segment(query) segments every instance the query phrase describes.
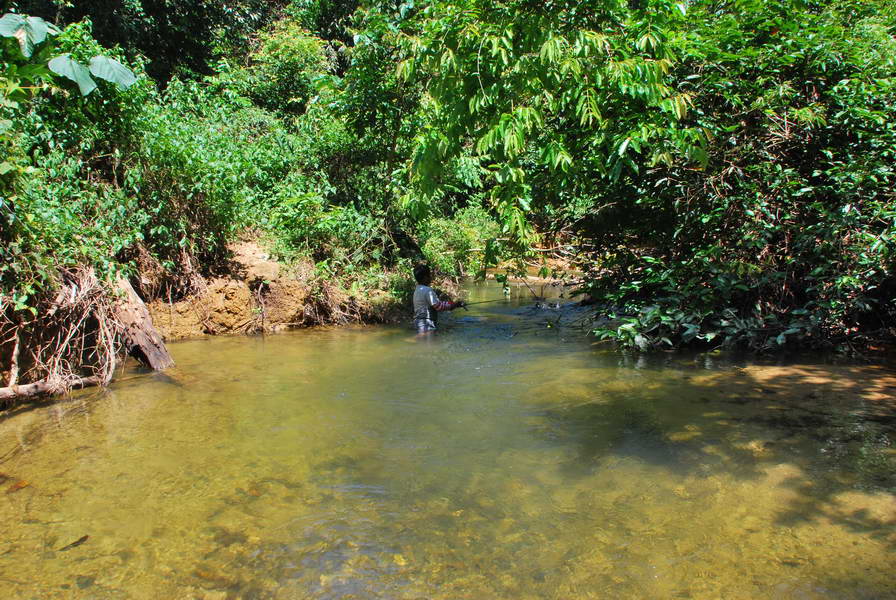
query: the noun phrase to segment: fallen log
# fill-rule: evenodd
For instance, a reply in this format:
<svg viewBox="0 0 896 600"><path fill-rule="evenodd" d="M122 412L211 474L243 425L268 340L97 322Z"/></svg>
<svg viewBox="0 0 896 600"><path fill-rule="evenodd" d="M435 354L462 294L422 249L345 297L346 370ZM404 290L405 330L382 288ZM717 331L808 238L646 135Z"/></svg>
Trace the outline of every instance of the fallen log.
<svg viewBox="0 0 896 600"><path fill-rule="evenodd" d="M112 317L122 325L122 335L127 353L147 366L155 370L160 371L173 366L174 362L167 349L160 335L153 325L152 320L144 303L136 293L128 280L124 278L119 278L115 285L120 292L120 299L113 310Z"/></svg>
<svg viewBox="0 0 896 600"><path fill-rule="evenodd" d="M92 376L77 379L62 387L59 382L51 382L46 380L33 383L0 388L0 400L7 400L46 395L51 395L61 393L71 389L80 389L100 385L104 383L103 378L98 376Z"/></svg>

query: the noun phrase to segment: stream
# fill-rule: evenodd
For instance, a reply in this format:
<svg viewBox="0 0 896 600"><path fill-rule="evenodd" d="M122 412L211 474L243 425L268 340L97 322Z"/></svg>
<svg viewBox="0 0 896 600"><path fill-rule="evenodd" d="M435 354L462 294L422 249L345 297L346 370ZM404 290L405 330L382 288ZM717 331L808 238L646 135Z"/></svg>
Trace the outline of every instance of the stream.
<svg viewBox="0 0 896 600"><path fill-rule="evenodd" d="M506 299L496 284L468 285L468 301L499 300L445 315L438 334L421 340L407 327L378 326L304 330L266 337L224 337L170 344L177 366L164 374L130 368L106 391L83 392L64 402L8 412L0 420L0 598L390 599L423 600L694 598L896 599L896 369L886 366L819 360L769 361L712 354L629 355L596 343L576 326L585 311L532 303L529 289L515 287Z"/></svg>

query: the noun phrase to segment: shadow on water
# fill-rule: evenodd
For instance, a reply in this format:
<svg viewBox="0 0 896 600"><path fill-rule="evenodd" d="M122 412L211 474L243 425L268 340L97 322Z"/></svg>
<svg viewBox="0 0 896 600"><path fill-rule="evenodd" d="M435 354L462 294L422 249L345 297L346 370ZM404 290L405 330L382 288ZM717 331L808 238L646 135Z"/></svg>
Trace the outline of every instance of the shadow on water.
<svg viewBox="0 0 896 600"><path fill-rule="evenodd" d="M841 508L841 495L857 492L889 495L896 492L896 379L887 368L871 366L838 367L830 364L773 365L740 367L731 365L705 372L686 358L671 359L678 381L637 392L597 391L591 400L576 404L564 403L536 412L545 419L532 433L548 442L573 445L576 449L563 466L569 476L587 476L607 457L631 457L681 475L690 474L698 476L723 469L740 480L764 478L767 468L784 462L797 466L800 473L780 482L792 492L789 506L776 513L775 526L791 527L804 523L827 521L879 541L896 550L896 514L874 514L866 508L851 510ZM642 368L659 371L670 368L669 358L640 359Z"/></svg>
<svg viewBox="0 0 896 600"><path fill-rule="evenodd" d="M586 403L567 408L549 409L540 414L547 421L544 425L533 430L536 435L556 443L575 446L577 452L564 464L564 472L570 476L591 474L598 459L613 456L631 457L679 472L687 470L693 462L687 459L688 447L668 440L661 422L649 411L633 406L624 399L607 399L599 403Z"/></svg>

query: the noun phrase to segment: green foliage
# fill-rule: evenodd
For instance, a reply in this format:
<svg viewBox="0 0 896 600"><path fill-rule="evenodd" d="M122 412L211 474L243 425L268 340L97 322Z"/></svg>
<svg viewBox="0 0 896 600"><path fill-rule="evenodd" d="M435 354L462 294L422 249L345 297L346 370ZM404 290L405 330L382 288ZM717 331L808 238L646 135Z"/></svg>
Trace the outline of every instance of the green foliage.
<svg viewBox="0 0 896 600"><path fill-rule="evenodd" d="M33 0L38 16L93 19L56 28L18 14L0 19L2 70L0 205L3 292L22 298L50 285L54 268L87 263L103 271L146 250L182 281L194 263L210 265L223 256L227 241L244 229L266 232L284 258L311 257L326 276L349 273L355 282L372 281L378 267L425 259L447 273L463 273L503 258L521 258L539 235L556 236L576 247L585 289L615 317L597 335L643 350L687 344L743 345L762 350L793 344L846 344L896 330L896 197L896 4L891 0L783 0L602 2L479 0L357 4L351 0L176 2L129 0L60 4ZM143 51L151 74L171 84L159 93L133 56ZM93 34L123 46L106 51Z"/></svg>
<svg viewBox="0 0 896 600"><path fill-rule="evenodd" d="M591 292L625 308L624 328L610 327L598 333L641 348L698 341L770 349L786 344L840 344L895 325L892 186L896 178L896 99L892 2L878 2L858 13L849 2L827 4L784 2L741 3L736 11L713 10L707 3L691 5L692 29L677 36L676 51L681 57L675 76L695 100L691 116L712 138L705 170L693 171L674 166L652 172L632 186L627 203L591 218L584 233L599 241Z"/></svg>
<svg viewBox="0 0 896 600"><path fill-rule="evenodd" d="M6 152L6 159L0 166L0 230L2 265L0 269L0 292L10 296L16 310L33 309L33 298L54 285L59 268L91 263L103 274L114 270L114 255L139 238L139 221L131 218L131 202L120 190L82 180L81 175L87 167L84 160L66 153L64 136L56 137L50 124L56 114L72 133L83 123L86 112L103 112L116 92L107 89L89 99L70 98L54 73L78 82L82 96L86 96L98 88L91 75L129 88L137 81L134 72L107 55L91 40L79 40L68 29L61 31L38 18L7 13L0 21L0 36L15 39L16 44L2 43L2 102L0 128L0 143ZM90 66L85 66L66 51L74 51L91 56ZM81 137L81 147L86 148L89 143L86 137ZM109 110L112 122L120 112Z"/></svg>
<svg viewBox="0 0 896 600"><path fill-rule="evenodd" d="M292 198L277 207L274 217L274 224L282 240L290 250L309 255L317 261L326 261L334 266L338 264L344 267L365 262L370 258L376 258L377 245L371 243L383 239L382 221L351 206L326 206L320 197L312 193Z"/></svg>
<svg viewBox="0 0 896 600"><path fill-rule="evenodd" d="M51 31L56 32L46 21L38 17L7 13L0 20L0 36L17 39L21 53L26 58L31 58L36 46L44 42Z"/></svg>
<svg viewBox="0 0 896 600"><path fill-rule="evenodd" d="M59 270L86 264L104 273L148 250L167 271L169 288L184 289L199 268L214 268L226 254L226 243L244 229L266 231L284 257L312 256L324 272L362 272L397 258L389 244L396 226L386 215L391 205L381 191L382 164L375 158L359 169L344 169L346 156L364 152L343 121L333 116L331 91L324 90L316 103L308 104L314 80L331 69L320 41L303 33L292 20L274 26L263 39L249 66L238 69L221 62L218 75L198 81L174 79L161 94L143 77L125 90L101 81L122 76L118 61L95 59L100 48L86 23L70 25L58 35L58 49L65 54L52 65L82 87L85 98L42 84L22 95L32 102L12 106L16 119L2 122L4 139L14 139L22 172L34 175L14 186L20 198L15 210L11 196L3 196L4 217L15 227L4 228L3 292L25 302L52 289ZM51 81L54 72L45 68L36 74Z"/></svg>
<svg viewBox="0 0 896 600"><path fill-rule="evenodd" d="M453 218L435 218L425 221L421 226L421 250L426 261L441 273L462 275L468 273L475 273L484 267L485 250L489 240L497 237L499 230L498 224L488 212L478 205L471 205L453 214Z"/></svg>
<svg viewBox="0 0 896 600"><path fill-rule="evenodd" d="M262 35L257 49L251 54L252 66L246 72L245 93L259 105L271 110L301 115L315 92L315 80L333 68L325 54L322 42L309 34L299 23L292 21L278 21L271 30Z"/></svg>
<svg viewBox="0 0 896 600"><path fill-rule="evenodd" d="M418 192L413 201L428 202L444 183L443 166L472 144L474 158L489 172L489 198L508 236L526 245L533 233L528 216L536 203L554 203L563 192L575 193L601 179L611 185L652 166L678 158L698 162L704 158L702 129L680 125L692 100L689 95L673 89L668 78L675 58L666 40L668 28L683 20L680 6L672 2L651 2L648 11L629 10L625 2L606 2L594 8L575 2L529 3L468 1L460 2L435 2L404 28L409 32L402 44L408 57L398 68L402 77L421 82L427 94L425 107L432 126L418 133L411 168Z"/></svg>
<svg viewBox="0 0 896 600"><path fill-rule="evenodd" d="M132 60L142 55L150 59L146 69L149 75L159 82L166 82L179 71L200 74L211 74L216 59L234 53L244 55L250 45L251 36L266 25L285 2L265 0L229 0L217 2L198 0L81 0L74 2L63 0L19 0L18 5L22 12L60 23L75 23L89 20L92 24L92 32L101 44L108 47L121 46Z"/></svg>
<svg viewBox="0 0 896 600"><path fill-rule="evenodd" d="M91 75L98 78L117 84L125 89L136 83L136 78L131 70L125 67L116 60L106 56L98 55L92 58L88 66L83 65L66 53L50 60L47 65L49 70L72 81L77 84L82 95L87 96L98 87Z"/></svg>
<svg viewBox="0 0 896 600"><path fill-rule="evenodd" d="M343 97L363 109L351 113L364 132L379 124L403 133L401 122L413 124L414 146L397 152L409 163L409 180L395 186L410 217L420 222L449 210L455 199L484 193L501 226L500 238L488 244L487 258L524 254L536 230L573 237L581 249L587 290L628 316L601 334L641 348L687 343L740 344L763 350L794 342L816 344L848 340L857 332L896 327L893 262L894 104L893 1L823 3L805 0L741 1L726 6L710 1L687 2L519 3L464 0L364 10ZM454 168L462 156L476 164L476 185L460 184ZM382 101L391 96L415 99L403 112ZM394 84L377 63L398 58ZM390 127L389 114L400 115Z"/></svg>
<svg viewBox="0 0 896 600"><path fill-rule="evenodd" d="M112 57L101 54L92 56L88 65L83 64L67 53L62 53L66 45L66 34L40 18L11 13L7 13L0 20L0 37L7 39L0 41L0 53L3 63L3 69L0 78L2 82L2 105L6 108L16 108L18 103L30 100L38 91L51 85L54 73L77 83L83 97L88 95L98 87L90 75L116 84L125 89L137 82L134 73ZM77 45L81 54L85 53L90 43ZM55 38L63 33L59 41Z"/></svg>
<svg viewBox="0 0 896 600"><path fill-rule="evenodd" d="M17 227L16 238L6 250L7 266L19 282L29 282L39 287L53 285L58 268L87 264L96 267L102 276L118 269L114 257L140 239L145 217L139 211L135 201L124 190L82 180L80 176L86 166L78 159L69 157L59 150L35 158L33 171L23 182L16 199Z"/></svg>
<svg viewBox="0 0 896 600"><path fill-rule="evenodd" d="M238 231L248 228L281 228L283 214L295 206L290 199L328 188L325 178L319 173L311 139L272 114L253 105L250 100L226 89L230 75L201 84L174 80L159 103L148 106L142 118L141 133L130 173L135 190L151 219L146 235L148 243L171 261L183 249L207 262L221 256L225 245Z"/></svg>

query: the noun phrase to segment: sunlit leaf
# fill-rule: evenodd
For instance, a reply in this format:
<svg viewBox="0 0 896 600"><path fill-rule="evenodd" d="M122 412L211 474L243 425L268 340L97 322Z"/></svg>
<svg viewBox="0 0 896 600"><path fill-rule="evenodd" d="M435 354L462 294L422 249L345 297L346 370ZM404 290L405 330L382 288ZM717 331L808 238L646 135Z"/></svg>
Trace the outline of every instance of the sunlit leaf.
<svg viewBox="0 0 896 600"><path fill-rule="evenodd" d="M32 56L35 46L44 42L50 32L54 30L50 24L38 17L25 17L19 14L7 13L0 20L0 36L15 38L18 42L22 53L27 59Z"/></svg>
<svg viewBox="0 0 896 600"><path fill-rule="evenodd" d="M132 71L113 58L101 55L92 58L89 65L89 71L95 76L99 78L116 84L126 89L135 83L138 80Z"/></svg>
<svg viewBox="0 0 896 600"><path fill-rule="evenodd" d="M68 53L54 58L48 64L49 70L74 82L78 85L82 96L86 96L96 89L97 85L90 75L90 72L88 68L74 60Z"/></svg>

